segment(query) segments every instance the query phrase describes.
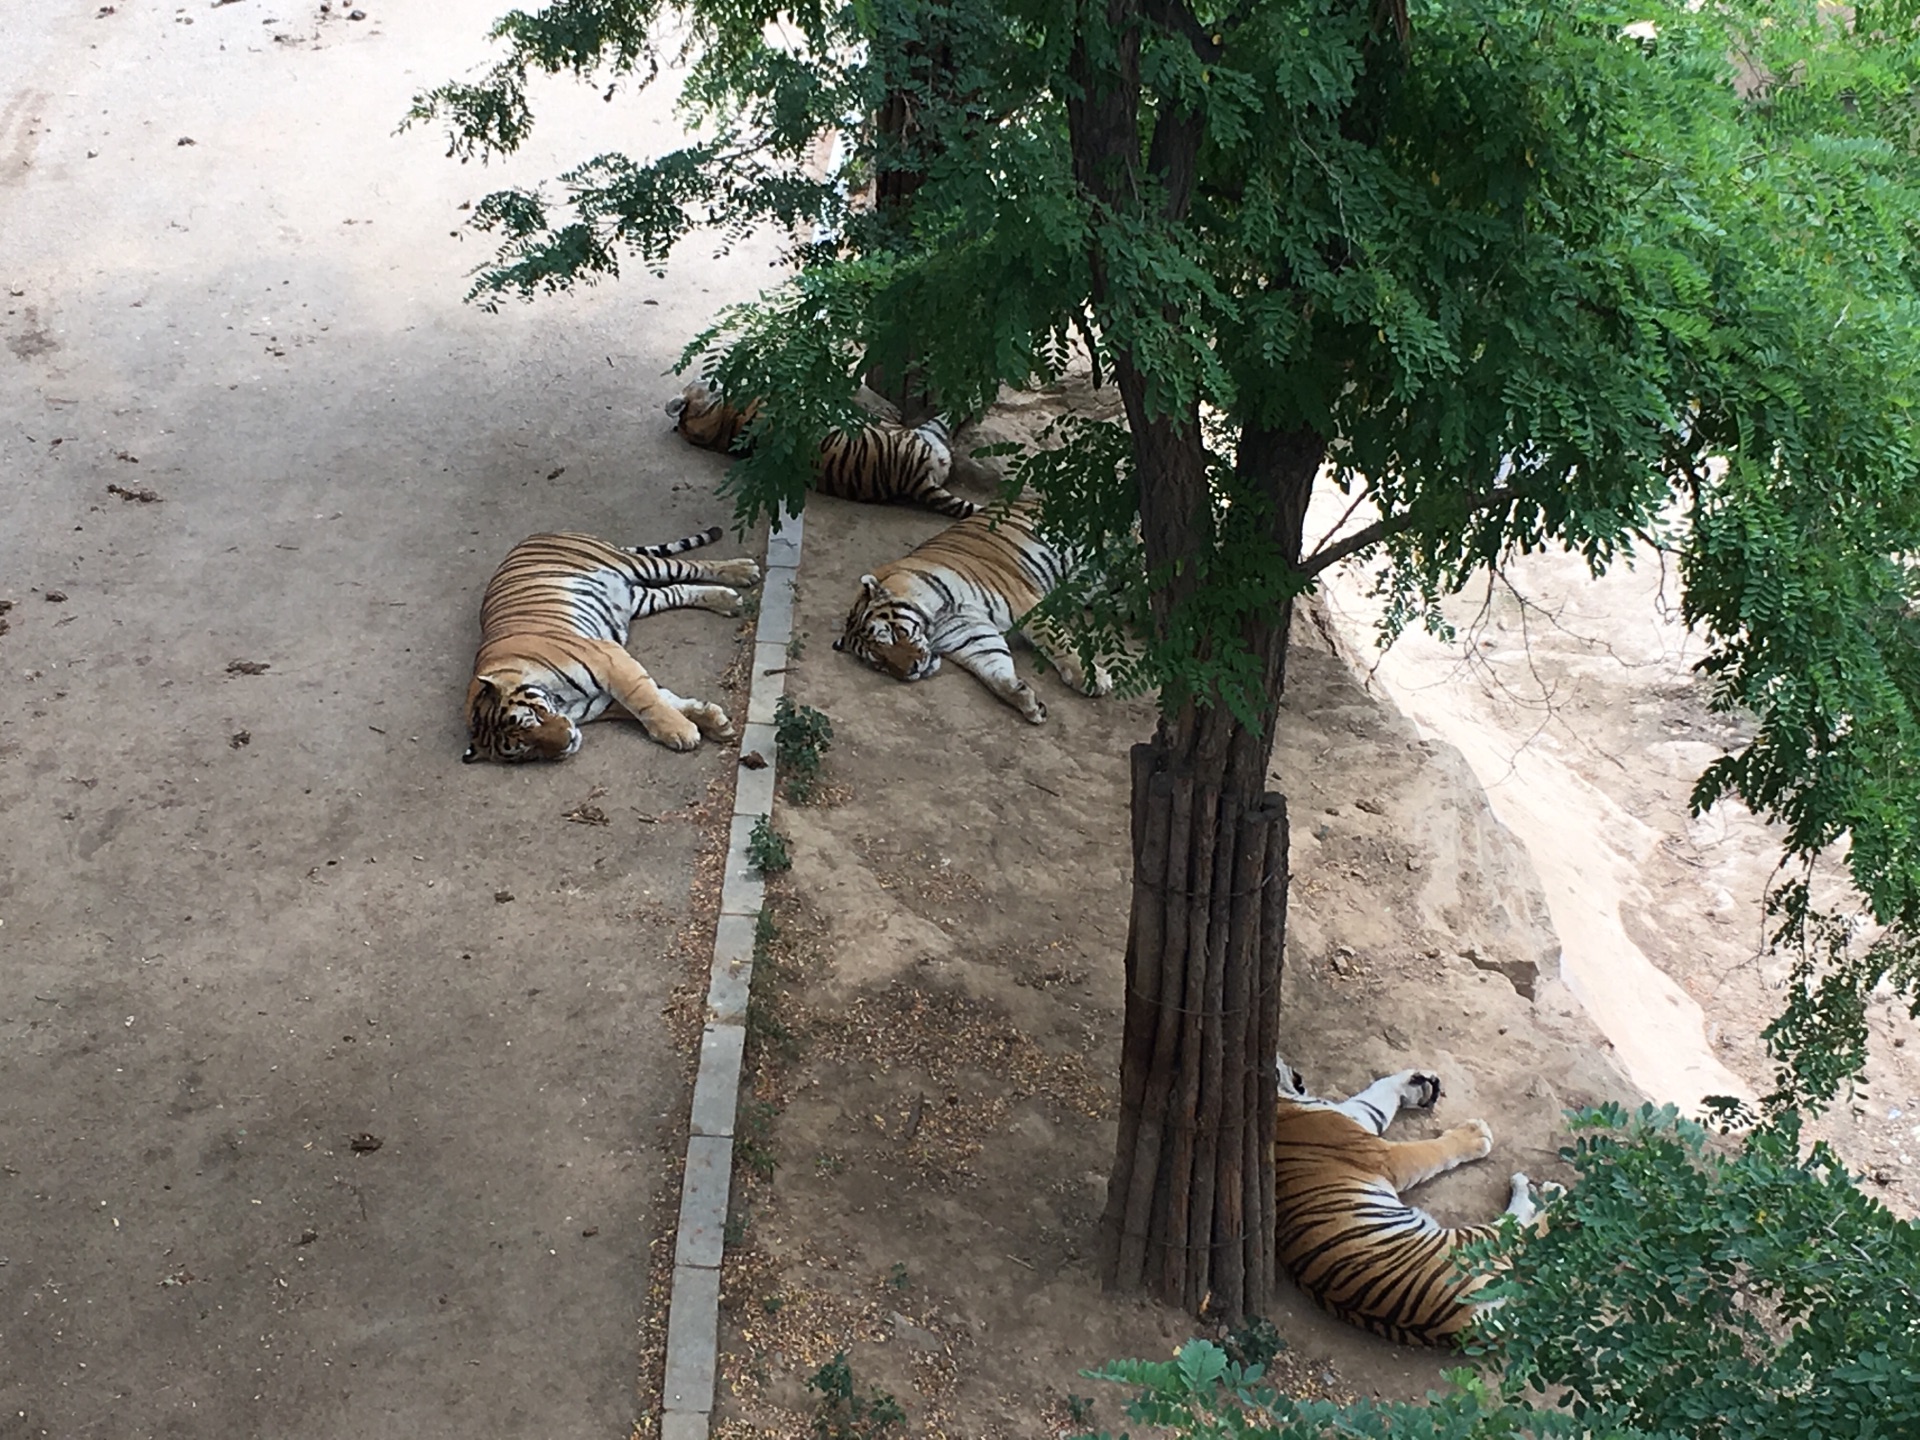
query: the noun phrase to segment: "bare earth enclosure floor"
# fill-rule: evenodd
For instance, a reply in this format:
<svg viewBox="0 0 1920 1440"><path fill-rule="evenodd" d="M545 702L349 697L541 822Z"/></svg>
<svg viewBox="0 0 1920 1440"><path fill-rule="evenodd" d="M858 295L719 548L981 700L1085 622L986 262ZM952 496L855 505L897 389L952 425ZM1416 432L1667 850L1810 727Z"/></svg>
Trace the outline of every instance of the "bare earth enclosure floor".
<svg viewBox="0 0 1920 1440"><path fill-rule="evenodd" d="M1153 725L1147 701L1088 700L1043 676L1048 723L1032 728L959 670L902 686L831 651L861 573L939 528L937 516L811 500L788 693L829 712L836 730L825 803L781 809L796 861L776 908L783 985L762 995L758 1077L741 1126L761 1138L744 1149L726 1287L719 1434L807 1435L814 1401L804 1382L844 1348L859 1387L882 1387L906 1406L916 1434L1013 1437L1069 1430L1068 1394L1096 1397L1096 1421L1118 1423L1118 1394L1077 1374L1112 1357L1163 1356L1194 1329L1183 1314L1101 1293L1092 1245L1111 1156L1128 883L1126 748ZM1553 980L1538 982L1531 1005L1510 979L1548 956L1554 942L1523 857L1492 819L1464 767L1364 694L1317 631L1300 627L1273 783L1292 798L1295 878L1282 1030L1291 1062L1331 1090L1414 1064L1438 1069L1448 1093L1434 1121L1406 1118L1407 1133L1484 1115L1497 1137L1494 1155L1422 1192L1441 1216L1473 1220L1499 1213L1512 1169L1552 1177L1561 1107L1629 1095L1599 1039ZM1444 1357L1396 1349L1326 1320L1289 1289L1272 1319L1291 1345L1281 1372L1298 1388L1418 1396L1437 1382Z"/></svg>
<svg viewBox="0 0 1920 1440"><path fill-rule="evenodd" d="M1078 1373L1118 1356L1162 1357L1199 1327L1185 1315L1100 1291L1094 1248L1115 1132L1122 963L1129 899L1127 747L1152 733L1146 700L1088 700L1040 674L1049 722L1032 728L951 665L930 681L903 686L831 651L862 574L940 528L937 516L811 500L788 693L829 713L837 731L821 801L779 810L796 865L774 893L778 984L757 991L753 1093L743 1101L733 1233L724 1292L719 1434L808 1436L818 1401L805 1382L844 1351L858 1389L892 1393L916 1434L970 1438L1080 1433L1074 1397L1093 1400L1092 1425L1118 1429L1123 1395ZM1499 1213L1511 1171L1560 1180L1565 1108L1643 1098L1561 977L1562 944L1534 858L1488 802L1541 782L1519 763L1552 760L1565 819L1541 832L1557 882L1634 942L1705 1012L1692 1041L1757 1093L1770 1078L1757 1032L1778 1006L1779 966L1755 959L1759 905L1778 839L1733 805L1690 823L1685 790L1700 766L1739 741L1739 726L1705 713L1686 638L1658 608L1656 566L1594 583L1537 560L1513 572L1532 608L1505 599L1476 621L1472 596L1456 618L1479 657L1470 668L1412 636L1393 682L1439 718L1417 728L1366 678L1373 661L1356 578L1297 622L1271 784L1289 797L1293 875L1281 1029L1287 1059L1327 1092L1346 1094L1378 1075L1417 1065L1441 1074L1447 1094L1433 1117L1403 1116L1394 1133L1416 1136L1477 1115L1492 1125L1494 1153L1416 1193L1444 1221L1476 1221ZM1910 1215L1919 1194L1920 1068L1915 1024L1886 999L1873 1006L1874 1056L1865 1088L1818 1123L1877 1198ZM1285 1285L1270 1317L1290 1346L1275 1368L1290 1390L1420 1397L1458 1357L1396 1348L1328 1320ZM1030 441L1061 408L1098 413L1112 402L1070 383L1053 394L1003 398L978 439ZM1664 992L1622 998L1665 1012ZM1015 649L1023 674L1041 672L1032 652Z"/></svg>
<svg viewBox="0 0 1920 1440"><path fill-rule="evenodd" d="M671 756L622 723L595 726L576 760L530 770L461 767L460 709L481 586L508 545L539 528L657 541L725 520L720 458L688 451L666 430L663 370L714 309L765 282L767 252L682 256L672 273L492 317L460 307L463 203L503 181L543 179L601 147L658 150L671 134L663 95L611 107L567 86L536 97L543 128L521 163L483 175L445 162L435 136L392 134L413 92L477 64L497 0L341 12L236 3L181 10L126 1L35 9L0 51L0 573L0 811L0 1436L621 1436L653 1422L635 1355L659 1329L651 1261L672 1217L691 1015L675 992L703 922L706 830L731 782L731 749ZM1091 1249L1112 1143L1127 892L1126 747L1150 733L1150 704L1087 700L1042 677L1052 719L1032 729L957 670L901 687L830 651L859 574L940 528L937 516L812 502L789 691L830 713L838 732L823 803L783 808L797 868L776 894L778 983L761 998L758 1075L742 1109L717 1426L729 1436L810 1434L806 1378L837 1352L905 1405L915 1434L1023 1437L1068 1429L1068 1393L1095 1396L1095 1424L1118 1425L1117 1398L1076 1373L1118 1355L1161 1355L1193 1329L1185 1316L1100 1293ZM1511 1169L1554 1177L1562 1107L1631 1093L1605 1042L1564 990L1540 882L1465 761L1360 687L1329 630L1301 624L1273 780L1292 802L1294 883L1283 1026L1289 1060L1330 1091L1417 1063L1446 1081L1436 1125L1484 1115L1496 1151L1424 1193L1446 1219L1494 1214ZM1755 1037L1778 977L1747 962L1756 870L1664 820L1619 921L1709 1011L1723 1061L1763 1084ZM1563 710L1612 718L1585 773L1635 815L1666 807L1716 732L1665 674L1643 705L1598 692ZM1890 1202L1912 1209L1920 1086L1911 1022L1879 1011L1871 1095L1828 1126ZM1394 1349L1326 1321L1285 1291L1286 1382L1336 1393L1420 1394L1444 1358ZM742 708L737 625L695 612L645 622L634 645L663 684ZM1571 644L1553 662L1578 680L1591 656Z"/></svg>

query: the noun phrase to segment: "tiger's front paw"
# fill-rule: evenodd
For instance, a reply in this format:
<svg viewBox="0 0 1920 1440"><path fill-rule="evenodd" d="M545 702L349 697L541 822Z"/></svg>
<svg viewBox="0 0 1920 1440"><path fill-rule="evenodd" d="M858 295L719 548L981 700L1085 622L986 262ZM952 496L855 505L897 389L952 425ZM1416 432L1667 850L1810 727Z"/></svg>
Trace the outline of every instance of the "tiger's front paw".
<svg viewBox="0 0 1920 1440"><path fill-rule="evenodd" d="M643 722L648 734L657 742L674 751L684 752L696 749L701 744L701 732L698 726L677 711L668 710L664 715L647 717Z"/></svg>
<svg viewBox="0 0 1920 1440"><path fill-rule="evenodd" d="M1460 1139L1474 1158L1483 1157L1490 1153L1492 1146L1491 1129L1483 1119L1475 1119L1456 1127L1447 1133Z"/></svg>
<svg viewBox="0 0 1920 1440"><path fill-rule="evenodd" d="M1083 684L1082 688L1084 693L1093 697L1101 697L1111 694L1113 690L1113 679L1104 667L1096 665L1093 668L1090 682Z"/></svg>
<svg viewBox="0 0 1920 1440"><path fill-rule="evenodd" d="M740 558L715 563L713 569L724 584L746 587L757 585L761 579L761 572L757 562L750 558Z"/></svg>

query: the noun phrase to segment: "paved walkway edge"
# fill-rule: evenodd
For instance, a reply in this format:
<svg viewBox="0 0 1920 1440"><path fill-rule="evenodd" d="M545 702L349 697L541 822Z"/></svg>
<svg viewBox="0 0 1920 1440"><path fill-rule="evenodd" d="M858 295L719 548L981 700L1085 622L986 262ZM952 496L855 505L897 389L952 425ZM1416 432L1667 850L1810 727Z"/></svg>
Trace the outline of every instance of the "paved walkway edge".
<svg viewBox="0 0 1920 1440"><path fill-rule="evenodd" d="M746 858L747 839L756 821L771 813L777 775L773 722L775 704L783 694L803 525L802 516L788 516L770 533L756 631L746 719L738 744L742 754L756 750L768 763L760 770L738 770L719 916L710 968L705 1023L691 1110L667 1332L660 1440L705 1440L716 1396L719 1286L730 1186L734 1126L741 1075L756 925L764 900L764 882Z"/></svg>

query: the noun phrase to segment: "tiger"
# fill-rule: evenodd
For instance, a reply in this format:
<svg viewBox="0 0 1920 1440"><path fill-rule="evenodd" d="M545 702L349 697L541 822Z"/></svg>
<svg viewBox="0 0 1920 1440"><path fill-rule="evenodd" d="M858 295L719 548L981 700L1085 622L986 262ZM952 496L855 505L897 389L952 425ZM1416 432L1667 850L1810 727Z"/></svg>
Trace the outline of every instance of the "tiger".
<svg viewBox="0 0 1920 1440"><path fill-rule="evenodd" d="M929 539L905 557L860 578L861 591L834 646L901 681L914 682L936 674L944 655L974 675L994 694L1036 726L1047 719L1047 709L1031 686L1017 676L1005 633L1017 625L1070 685L1093 697L1111 693L1113 680L1099 664L1087 672L1070 645L1046 621L1023 621L1068 572L1068 557L1036 534L1037 513L1030 503L1020 503L964 519Z"/></svg>
<svg viewBox="0 0 1920 1440"><path fill-rule="evenodd" d="M1404 1191L1462 1164L1485 1157L1491 1151L1491 1130L1483 1120L1470 1120L1428 1140L1390 1141L1379 1138L1402 1106L1430 1110L1443 1094L1439 1077L1409 1069L1383 1078L1342 1103L1311 1097L1299 1073L1280 1060L1274 1155L1277 1257L1304 1291L1335 1316L1399 1344L1458 1345L1479 1308L1469 1298L1488 1278L1466 1276L1454 1262L1461 1247L1499 1232L1500 1220L1469 1227L1445 1227L1400 1197ZM1526 1174L1512 1174L1507 1211L1521 1227L1543 1227Z"/></svg>
<svg viewBox="0 0 1920 1440"><path fill-rule="evenodd" d="M470 738L463 762L562 759L579 751L582 723L598 718L615 703L639 720L650 737L676 751L692 750L704 736L719 741L733 737L732 721L718 705L679 696L655 684L644 667L624 648L632 620L670 608L699 607L734 616L742 607L736 586L751 586L760 580L759 566L750 557L703 563L672 558L720 539L721 529L716 527L669 543L626 548L582 534L536 534L511 549L486 588L481 607L482 640L465 704Z"/></svg>
<svg viewBox="0 0 1920 1440"><path fill-rule="evenodd" d="M914 428L878 419L850 435L834 430L824 440L812 482L817 493L860 502L911 501L956 520L975 514L979 506L945 488L952 464L951 436L945 420L935 416ZM718 391L696 380L665 406L680 433L695 445L727 453L760 409L758 399L741 410L726 402Z"/></svg>

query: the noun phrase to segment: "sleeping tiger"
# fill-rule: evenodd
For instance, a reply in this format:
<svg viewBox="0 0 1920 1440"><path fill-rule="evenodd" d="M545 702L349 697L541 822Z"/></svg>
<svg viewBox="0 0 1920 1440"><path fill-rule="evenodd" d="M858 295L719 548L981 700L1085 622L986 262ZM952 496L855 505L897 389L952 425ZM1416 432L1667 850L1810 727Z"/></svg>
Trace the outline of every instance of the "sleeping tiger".
<svg viewBox="0 0 1920 1440"><path fill-rule="evenodd" d="M1442 1095L1439 1077L1410 1070L1382 1078L1343 1103L1311 1098L1299 1074L1281 1061L1274 1151L1277 1257L1303 1289L1332 1314L1400 1344L1455 1344L1477 1311L1468 1297L1487 1280L1462 1274L1453 1261L1462 1245L1497 1233L1499 1222L1449 1229L1401 1198L1403 1192L1446 1171L1489 1154L1492 1134L1483 1120L1468 1121L1432 1139L1396 1142L1379 1138L1402 1105L1429 1110ZM1539 1224L1526 1175L1512 1175L1507 1213L1524 1226Z"/></svg>
<svg viewBox="0 0 1920 1440"><path fill-rule="evenodd" d="M835 430L824 440L812 487L821 494L870 504L907 499L949 517L963 518L974 514L978 506L944 488L951 468L950 434L944 421L936 416L915 428L877 420L850 436ZM741 410L725 402L717 391L696 380L665 407L681 434L700 447L727 452L757 412L758 400Z"/></svg>
<svg viewBox="0 0 1920 1440"><path fill-rule="evenodd" d="M1006 636L1057 584L1069 568L1061 553L1037 536L1032 506L1018 503L1007 509L973 515L935 535L906 556L860 578L861 591L834 646L905 682L919 681L936 673L944 655L976 676L989 690L1035 725L1046 721L1046 708L1032 688L1016 674ZM1072 686L1091 696L1109 694L1113 682L1097 664L1089 678L1071 646L1046 622L1034 620L1022 631Z"/></svg>
<svg viewBox="0 0 1920 1440"><path fill-rule="evenodd" d="M757 584L760 569L751 558L699 563L671 558L720 539L716 528L661 545L622 548L579 534L539 534L516 545L490 580L481 605L482 638L466 703L470 740L463 761L558 759L575 754L581 743L579 724L598 718L614 703L636 718L654 739L676 751L697 748L702 734L720 741L733 736L731 721L718 705L677 695L657 685L624 646L633 619L671 608L698 607L733 616L741 609L736 587Z"/></svg>

